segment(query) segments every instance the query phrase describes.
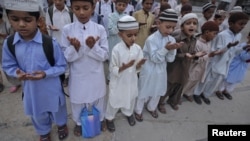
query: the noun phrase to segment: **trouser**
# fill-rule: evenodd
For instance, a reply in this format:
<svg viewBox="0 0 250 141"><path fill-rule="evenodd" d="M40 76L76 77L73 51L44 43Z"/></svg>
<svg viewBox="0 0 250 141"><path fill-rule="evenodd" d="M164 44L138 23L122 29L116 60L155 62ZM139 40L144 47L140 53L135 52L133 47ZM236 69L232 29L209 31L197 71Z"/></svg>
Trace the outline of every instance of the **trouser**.
<svg viewBox="0 0 250 141"><path fill-rule="evenodd" d="M115 117L115 116L119 109L120 109L122 113L126 116L131 116L133 114L135 103L135 99L133 99L133 101L132 99L130 103L130 107L129 109L123 108L117 108L111 107L113 106L109 103L111 102L108 102L106 111L105 118L109 120L113 120Z"/></svg>
<svg viewBox="0 0 250 141"><path fill-rule="evenodd" d="M95 105L95 106L98 110L100 113L100 121L103 121L104 117L105 109L104 104L105 106L104 101L104 97L100 98L92 103L83 103L81 104L71 103L72 113L72 117L76 124L80 126L81 126L81 118L80 120L81 113L84 107L85 108L87 106L94 105Z"/></svg>
<svg viewBox="0 0 250 141"><path fill-rule="evenodd" d="M168 88L167 93L163 98L162 97L160 102L166 101L165 100L165 99L168 95L169 99L168 97L168 103L171 103L173 105L177 105L180 101L183 88L183 85L179 83L172 83L168 82Z"/></svg>
<svg viewBox="0 0 250 141"><path fill-rule="evenodd" d="M237 84L227 82L224 80L221 84L219 88L220 91L224 91L225 90L230 93L233 92L233 91Z"/></svg>
<svg viewBox="0 0 250 141"><path fill-rule="evenodd" d="M194 90L196 86L199 82L199 80L189 80L184 86L182 93L182 96L184 94L188 96L192 96L194 94Z"/></svg>
<svg viewBox="0 0 250 141"><path fill-rule="evenodd" d="M67 122L67 113L66 104L64 105L59 107L59 110L56 112L45 112L40 114L36 116L31 116L31 119L34 127L36 131L39 135L45 135L49 133L51 131L52 123L53 121L57 126L61 126L66 124Z"/></svg>
<svg viewBox="0 0 250 141"><path fill-rule="evenodd" d="M147 103L147 105L146 105L148 110L151 111L155 111L159 102L160 98L160 96L156 96L158 97L154 97L142 98L141 99L137 98L135 109L135 112L138 114L142 114L143 108L144 108L144 104Z"/></svg>
<svg viewBox="0 0 250 141"><path fill-rule="evenodd" d="M204 90L203 93L206 98L210 97L217 89L218 91L218 86L220 86L223 81L224 78L223 75L218 74L214 74L213 78L209 81L205 82Z"/></svg>

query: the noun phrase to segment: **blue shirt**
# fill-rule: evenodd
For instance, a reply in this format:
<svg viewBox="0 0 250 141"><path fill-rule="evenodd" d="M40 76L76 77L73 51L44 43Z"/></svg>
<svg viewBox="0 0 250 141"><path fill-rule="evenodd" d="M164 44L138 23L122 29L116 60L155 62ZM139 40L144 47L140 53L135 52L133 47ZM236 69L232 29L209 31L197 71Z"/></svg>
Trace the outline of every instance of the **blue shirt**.
<svg viewBox="0 0 250 141"><path fill-rule="evenodd" d="M32 40L28 41L23 40L19 34L15 32L13 44L15 45L15 52L16 58L12 55L7 46L7 40L4 41L3 49L3 53L2 66L4 71L9 75L13 77L17 77L16 71L18 67L20 69L26 73L31 73L40 70L45 72L47 76L43 79L37 80L23 80L23 90L24 96L23 100L25 113L28 115L36 116L44 112L57 112L60 105L65 105L65 99L60 80L59 75L65 72L66 66L66 62L61 49L58 43L53 39L53 46L54 52L55 64L52 68L49 63L47 59L43 50L42 41L42 33L38 30L36 34Z"/></svg>
<svg viewBox="0 0 250 141"><path fill-rule="evenodd" d="M230 64L228 74L226 80L229 83L233 83L233 84L242 82L244 80L246 73L248 69L248 63L246 61L250 59L250 55L247 51L243 50L239 55L235 56ZM241 48L247 45L246 43L242 43L240 46Z"/></svg>

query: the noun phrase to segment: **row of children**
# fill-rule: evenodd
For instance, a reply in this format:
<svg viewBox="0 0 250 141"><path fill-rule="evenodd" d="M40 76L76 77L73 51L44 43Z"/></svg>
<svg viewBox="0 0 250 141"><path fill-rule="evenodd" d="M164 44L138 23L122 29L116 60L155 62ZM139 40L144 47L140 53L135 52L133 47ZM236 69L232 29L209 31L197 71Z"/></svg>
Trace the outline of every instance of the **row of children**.
<svg viewBox="0 0 250 141"><path fill-rule="evenodd" d="M242 52L249 51L245 44L243 48L235 47L240 38L240 32L244 27L248 20L248 16L241 12L236 13L231 15L228 21L230 28L216 35L219 30L217 25L213 22L207 22L202 27L202 34L198 39L194 36L198 26L198 17L193 13L184 15L180 22L181 28L173 34L178 18L177 14L172 10L168 9L160 13L157 24L158 30L149 36L146 40L142 50L140 46L135 44L138 32L141 30L140 23L133 17L126 15L118 19L117 28L121 41L116 44L109 55L109 49L106 31L104 27L90 20L94 9L94 4L93 0L71 0L72 10L77 20L71 24L66 25L62 31L61 44L59 45L58 41L52 38L53 48L54 65L50 64L43 50L43 38L45 38L37 27L40 14L38 5L36 0L23 1L5 0L5 6L9 21L16 32L12 44L15 44L15 55L11 52L8 46L8 37L3 44L3 68L6 73L23 81L23 91L24 95L23 99L25 114L30 116L37 133L40 135L40 140L50 140L50 134L52 122L55 122L58 127L58 134L59 139L65 139L68 135L66 106L59 75L65 72L67 61L69 64L69 90L72 113L72 118L75 122L74 134L79 137L82 133L80 116L81 110L88 104L96 106L100 113L100 119L102 123L102 130L105 130L105 123L110 131L115 131L114 121L116 113L120 109L127 118L130 125L135 125L134 112L135 118L139 121L143 120L142 113L145 101L147 102L146 109L154 118L158 118L157 107L159 111L164 113L165 94L168 90L169 101L170 105L175 109L183 93L188 94L189 88L184 91L186 86L193 86L199 83L204 87L199 93L204 92L203 97L207 99L215 90L217 86L213 85L212 93L205 91L208 87L211 81L220 83L227 75L229 65L236 52ZM105 103L106 87L103 63L110 58L110 76L109 91L107 105ZM212 47L209 42L216 36L215 42ZM190 77L194 73L198 76ZM140 70L139 80L137 74ZM210 77L216 73L216 77ZM212 57L216 60L208 59ZM206 75L206 80L202 80ZM168 62L174 62L169 65ZM108 119L106 123L104 119Z"/></svg>

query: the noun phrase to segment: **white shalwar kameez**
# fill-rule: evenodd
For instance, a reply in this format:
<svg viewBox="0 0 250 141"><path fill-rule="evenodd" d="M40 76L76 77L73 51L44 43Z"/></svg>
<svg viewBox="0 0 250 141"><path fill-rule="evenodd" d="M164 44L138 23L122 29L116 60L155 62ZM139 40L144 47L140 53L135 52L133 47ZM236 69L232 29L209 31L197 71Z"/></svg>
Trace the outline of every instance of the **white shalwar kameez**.
<svg viewBox="0 0 250 141"><path fill-rule="evenodd" d="M212 51L219 50L225 50L225 52L223 54L215 56L216 57L212 58L212 62L208 65L211 65L207 68L211 68L207 75L204 84L203 88L204 86L203 92L205 97L209 97L216 91L218 87L227 76L230 64L235 55L239 54L242 50L242 48L237 45L232 47L228 49L227 46L230 42L231 43L242 40L241 39L241 33L234 34L230 29L226 29L226 30L219 33L215 39L212 46Z"/></svg>
<svg viewBox="0 0 250 141"><path fill-rule="evenodd" d="M120 108L122 112L122 113L127 116L131 116L133 113L135 102L135 100L138 95L138 79L137 72L140 71L136 69L136 68L137 63L142 59L143 59L143 54L142 50L140 46L136 44L134 44L128 48L124 42L125 41L121 41L113 48L112 53L110 67L110 73L109 94L109 98L107 106L106 114L105 118L109 120L115 119L115 115ZM123 63L127 63L131 61L131 60L135 60L135 61L134 65L126 69L121 72L119 72L119 67L121 67Z"/></svg>
<svg viewBox="0 0 250 141"><path fill-rule="evenodd" d="M160 97L165 95L165 94L167 90L167 62L173 62L175 58L176 54L176 50L168 50L164 47L169 43L167 42L174 43L177 41L170 35L165 37L158 31L156 31L156 32L148 37L145 43L145 45L143 49L144 57L147 60L143 66L142 66L139 78L139 94L136 105L135 111L137 114L141 114L144 106L144 104L148 99L149 101L147 106L148 110L153 111L155 110L158 104Z"/></svg>
<svg viewBox="0 0 250 141"><path fill-rule="evenodd" d="M106 93L106 84L105 80L103 62L108 59L109 59L107 35L105 30L103 26L93 22L89 20L87 23L83 24L78 21L71 24L66 25L63 30L62 37L62 45L64 52L65 57L69 64L70 71L69 78L69 85L68 85L71 103L73 103L72 110L73 117L80 117L79 109L83 104L88 105L86 104L100 103L96 104L96 108L100 111L102 121L104 117L104 106L103 104L100 106ZM95 38L99 37L99 39L91 49L86 45L85 41L89 36L93 36ZM73 38L77 38L80 42L81 45L78 52L75 49L70 43L67 38L68 37ZM74 121L78 124L80 119ZM78 105L78 108L75 107Z"/></svg>

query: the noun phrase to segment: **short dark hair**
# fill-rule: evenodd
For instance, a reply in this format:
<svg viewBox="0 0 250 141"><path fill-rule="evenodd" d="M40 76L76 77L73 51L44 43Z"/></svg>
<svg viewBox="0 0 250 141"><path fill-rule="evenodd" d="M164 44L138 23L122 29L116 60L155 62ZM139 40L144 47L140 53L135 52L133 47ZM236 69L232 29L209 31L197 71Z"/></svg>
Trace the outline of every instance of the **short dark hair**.
<svg viewBox="0 0 250 141"><path fill-rule="evenodd" d="M145 3L146 0L142 0L142 4ZM153 1L154 3L154 0Z"/></svg>
<svg viewBox="0 0 250 141"><path fill-rule="evenodd" d="M216 14L214 15L214 19L217 19L222 18L222 15Z"/></svg>
<svg viewBox="0 0 250 141"><path fill-rule="evenodd" d="M192 11L192 5L190 3L183 5L181 8L181 12L186 11Z"/></svg>
<svg viewBox="0 0 250 141"><path fill-rule="evenodd" d="M71 6L72 4L72 2L77 1L81 1L90 2L93 6L94 4L94 0L70 0Z"/></svg>
<svg viewBox="0 0 250 141"><path fill-rule="evenodd" d="M229 18L228 21L228 23L231 23L229 22L234 23L240 20L249 20L249 18L247 14L242 12L235 12L237 13L232 13Z"/></svg>
<svg viewBox="0 0 250 141"><path fill-rule="evenodd" d="M40 12L39 11L35 12L30 12L26 11L30 16L34 16L36 19L37 21L40 17ZM10 10L6 9L6 13L7 15L12 11L14 10Z"/></svg>
<svg viewBox="0 0 250 141"><path fill-rule="evenodd" d="M167 9L171 9L171 6L167 3L160 5L160 12L161 12Z"/></svg>

